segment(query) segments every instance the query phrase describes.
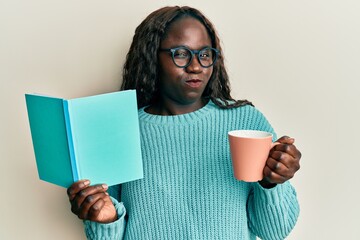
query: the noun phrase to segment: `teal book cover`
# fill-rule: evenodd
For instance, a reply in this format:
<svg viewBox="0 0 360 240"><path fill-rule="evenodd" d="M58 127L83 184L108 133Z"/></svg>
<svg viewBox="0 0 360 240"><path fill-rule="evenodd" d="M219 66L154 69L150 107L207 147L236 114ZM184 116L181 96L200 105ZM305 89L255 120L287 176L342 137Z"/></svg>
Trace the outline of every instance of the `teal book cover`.
<svg viewBox="0 0 360 240"><path fill-rule="evenodd" d="M110 186L143 178L143 168L140 143L140 137L136 96L136 90L128 90L67 100L65 99L33 94L25 94L27 108L32 139L39 178L45 181L68 188L73 182L83 179L89 179L92 184L105 183Z"/></svg>

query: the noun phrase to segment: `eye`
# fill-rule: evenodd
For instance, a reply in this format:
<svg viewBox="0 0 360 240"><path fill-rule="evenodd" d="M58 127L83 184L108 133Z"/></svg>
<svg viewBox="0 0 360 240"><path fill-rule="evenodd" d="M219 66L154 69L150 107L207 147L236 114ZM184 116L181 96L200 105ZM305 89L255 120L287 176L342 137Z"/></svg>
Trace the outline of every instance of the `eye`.
<svg viewBox="0 0 360 240"><path fill-rule="evenodd" d="M177 58L189 58L190 56L190 52L186 49L184 49L180 48L182 49L177 49L174 53L174 57Z"/></svg>
<svg viewBox="0 0 360 240"><path fill-rule="evenodd" d="M212 58L213 54L212 55L212 50L210 49L206 49L202 50L199 54L199 57L203 59L205 59Z"/></svg>

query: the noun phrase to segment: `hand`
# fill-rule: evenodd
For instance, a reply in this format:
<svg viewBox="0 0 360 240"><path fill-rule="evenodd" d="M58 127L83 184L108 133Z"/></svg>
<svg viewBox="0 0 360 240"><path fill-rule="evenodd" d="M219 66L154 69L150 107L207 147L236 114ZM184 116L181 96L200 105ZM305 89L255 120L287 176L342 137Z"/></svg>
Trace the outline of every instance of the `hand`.
<svg viewBox="0 0 360 240"><path fill-rule="evenodd" d="M277 184L283 183L292 178L295 174L300 168L300 163L301 154L299 150L295 147L294 143L295 139L285 136L284 136L277 140L280 144L276 145L270 152L264 168L264 179L260 183L263 187L267 188L271 188Z"/></svg>
<svg viewBox="0 0 360 240"><path fill-rule="evenodd" d="M103 223L109 223L117 220L117 215L116 210L107 192L108 186L104 184L90 186L90 180L81 180L74 183L67 189L67 193L71 204L71 211L81 219L93 221Z"/></svg>

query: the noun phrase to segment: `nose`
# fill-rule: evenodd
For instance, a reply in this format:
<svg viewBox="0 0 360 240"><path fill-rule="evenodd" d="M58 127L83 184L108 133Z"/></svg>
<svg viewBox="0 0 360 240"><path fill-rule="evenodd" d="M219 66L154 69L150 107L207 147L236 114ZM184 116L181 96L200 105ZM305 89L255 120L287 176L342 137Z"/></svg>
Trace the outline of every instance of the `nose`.
<svg viewBox="0 0 360 240"><path fill-rule="evenodd" d="M192 59L190 64L186 67L186 71L192 73L198 73L202 72L203 68L200 64L198 57L195 53Z"/></svg>

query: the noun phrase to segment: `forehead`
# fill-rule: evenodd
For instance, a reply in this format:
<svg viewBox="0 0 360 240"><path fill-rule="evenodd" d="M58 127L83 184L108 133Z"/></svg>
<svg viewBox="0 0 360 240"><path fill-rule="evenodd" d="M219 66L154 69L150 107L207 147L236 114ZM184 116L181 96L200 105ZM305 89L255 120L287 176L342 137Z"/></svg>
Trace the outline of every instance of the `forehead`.
<svg viewBox="0 0 360 240"><path fill-rule="evenodd" d="M161 43L161 47L173 47L183 45L192 48L196 49L200 47L207 46L211 46L211 39L205 26L198 20L192 17L186 17L179 19L172 23L169 27L165 37Z"/></svg>

